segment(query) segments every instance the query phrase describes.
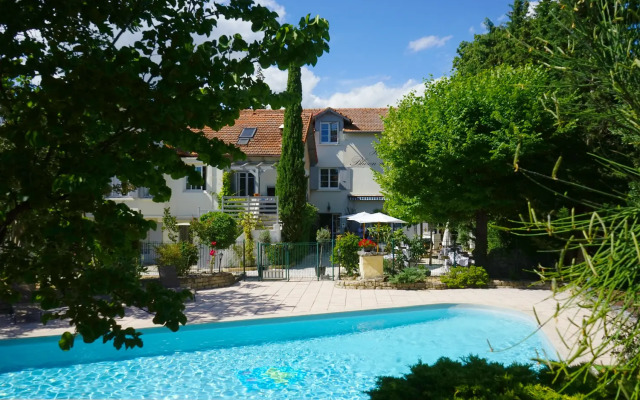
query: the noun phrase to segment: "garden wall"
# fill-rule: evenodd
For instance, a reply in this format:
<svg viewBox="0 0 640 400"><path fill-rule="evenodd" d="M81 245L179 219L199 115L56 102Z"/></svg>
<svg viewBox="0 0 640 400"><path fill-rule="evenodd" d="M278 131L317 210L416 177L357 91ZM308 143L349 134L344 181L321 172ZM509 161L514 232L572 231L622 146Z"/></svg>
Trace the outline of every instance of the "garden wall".
<svg viewBox="0 0 640 400"><path fill-rule="evenodd" d="M231 286L243 278L241 276L237 277L231 273L225 272L219 272L221 273L205 274L198 274L179 278L181 285L192 289L199 290L226 287Z"/></svg>

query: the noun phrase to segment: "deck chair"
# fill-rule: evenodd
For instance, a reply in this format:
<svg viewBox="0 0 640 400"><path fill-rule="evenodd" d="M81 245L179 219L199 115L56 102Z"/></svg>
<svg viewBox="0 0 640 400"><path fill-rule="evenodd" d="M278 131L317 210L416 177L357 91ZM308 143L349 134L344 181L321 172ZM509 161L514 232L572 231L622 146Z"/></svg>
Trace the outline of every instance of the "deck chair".
<svg viewBox="0 0 640 400"><path fill-rule="evenodd" d="M158 267L159 279L160 283L164 288L174 290L174 291L189 290L192 294L195 302L196 296L196 290L189 287L182 287L180 281L178 277L176 268L173 266L164 266L162 267Z"/></svg>
<svg viewBox="0 0 640 400"><path fill-rule="evenodd" d="M40 322L43 312L39 305L32 302L33 293L35 289L35 284L14 284L13 287L19 294L18 302L12 304L8 304L8 313L12 322L14 323L21 322L29 323L30 322Z"/></svg>

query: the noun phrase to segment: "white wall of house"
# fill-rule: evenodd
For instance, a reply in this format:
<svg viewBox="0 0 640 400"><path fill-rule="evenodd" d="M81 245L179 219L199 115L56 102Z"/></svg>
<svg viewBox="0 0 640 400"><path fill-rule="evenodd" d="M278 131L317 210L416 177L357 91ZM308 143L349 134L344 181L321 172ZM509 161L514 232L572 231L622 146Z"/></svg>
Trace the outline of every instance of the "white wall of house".
<svg viewBox="0 0 640 400"><path fill-rule="evenodd" d="M205 212L218 209L217 194L221 187L222 171L210 166L205 166L194 158L184 158L183 161L194 166L206 168L206 186L201 188L194 187L187 184L187 178L175 179L165 176L168 185L172 192L171 199L167 202L160 203L154 202L151 197L145 196L146 190L142 187L124 196L108 197L113 201L127 204L131 208L142 213L146 219L153 220L158 223L158 229L149 233L147 239L151 241L160 241L168 239L166 232L161 231L161 224L164 208L169 207L172 215L176 217L179 223L185 223Z"/></svg>
<svg viewBox="0 0 640 400"><path fill-rule="evenodd" d="M380 185L374 180L373 169L381 171L381 161L374 150L373 143L377 140L374 133L344 133L343 117L329 112L317 117L315 123L315 137L318 160L318 164L309 169L310 179L310 202L318 208L320 213L328 213L328 207L333 214L345 214L363 211L369 212L382 208L383 201L357 201L349 200L349 195L365 196L369 195L380 196ZM338 123L337 143L323 143L322 128L322 123ZM322 173L327 169L338 169L338 182L337 187L331 183L327 186L326 171L324 181Z"/></svg>

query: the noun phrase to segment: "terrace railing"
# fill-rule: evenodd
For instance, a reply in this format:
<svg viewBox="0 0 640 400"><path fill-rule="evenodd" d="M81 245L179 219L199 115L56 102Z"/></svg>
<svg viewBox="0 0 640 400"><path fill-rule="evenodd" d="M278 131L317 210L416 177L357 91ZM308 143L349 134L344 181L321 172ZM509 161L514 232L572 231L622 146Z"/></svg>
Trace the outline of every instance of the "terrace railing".
<svg viewBox="0 0 640 400"><path fill-rule="evenodd" d="M271 226L279 222L278 205L278 196L222 196L222 211L238 219L241 213L250 213L265 226Z"/></svg>

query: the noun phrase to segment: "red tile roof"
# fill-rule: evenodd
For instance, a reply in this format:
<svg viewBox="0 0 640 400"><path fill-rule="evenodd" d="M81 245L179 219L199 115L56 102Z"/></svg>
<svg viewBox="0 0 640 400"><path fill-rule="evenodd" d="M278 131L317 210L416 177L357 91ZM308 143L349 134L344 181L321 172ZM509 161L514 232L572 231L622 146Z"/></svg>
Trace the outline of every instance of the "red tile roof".
<svg viewBox="0 0 640 400"><path fill-rule="evenodd" d="M284 109L277 110L260 109L256 110L242 110L239 117L233 125L224 127L218 131L214 131L206 126L203 130L204 134L209 138L215 137L229 144L235 145L248 156L279 156L281 152L281 132L280 127L284 122ZM358 132L382 132L383 126L380 116L386 116L388 109L384 108L347 108L343 109L331 109L352 121L351 123L345 122L345 132L353 133ZM303 141L306 142L313 118L327 109L304 109L302 113L303 127ZM237 145L239 136L243 128L253 127L257 128L255 135L246 145Z"/></svg>
<svg viewBox="0 0 640 400"><path fill-rule="evenodd" d="M381 116L386 116L388 112L388 108L337 108L335 109L331 108L331 110L347 118L352 123L346 122L344 128L345 132L382 132L383 128L383 124ZM324 112L328 109L314 109L314 116L315 116Z"/></svg>

